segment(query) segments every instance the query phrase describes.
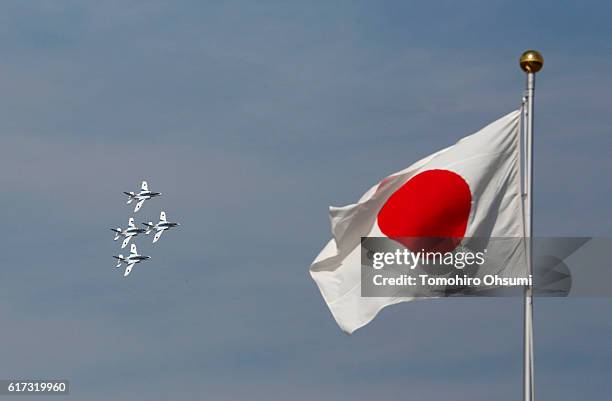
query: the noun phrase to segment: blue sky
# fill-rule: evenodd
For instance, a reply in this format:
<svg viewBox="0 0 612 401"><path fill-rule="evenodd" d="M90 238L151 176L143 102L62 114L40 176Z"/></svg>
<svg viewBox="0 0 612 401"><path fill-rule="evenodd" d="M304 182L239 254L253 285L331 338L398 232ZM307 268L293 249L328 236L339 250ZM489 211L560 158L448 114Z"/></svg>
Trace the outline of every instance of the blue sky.
<svg viewBox="0 0 612 401"><path fill-rule="evenodd" d="M521 396L521 302L513 299L462 299L416 302L388 308L370 325L348 338L337 328L308 273L309 264L330 237L327 206L351 203L381 178L465 136L519 105L525 82L516 60L525 48L539 48L547 61L537 83L535 230L538 235L610 236L611 127L609 88L612 83L611 6L604 2L518 2L514 1L358 2L43 1L32 3L13 1L0 4L0 180L3 215L0 308L3 321L0 378L59 377L71 379L73 400L183 400L348 400L396 399L513 400ZM612 389L611 300L537 299L535 308L537 396L545 400L606 399ZM125 225L131 212L120 192L136 189L144 178L164 196L145 205L136 220L153 220L161 209L183 225L154 246L140 239L138 249L154 258L136 267L128 281L112 266L117 247L108 228Z"/></svg>

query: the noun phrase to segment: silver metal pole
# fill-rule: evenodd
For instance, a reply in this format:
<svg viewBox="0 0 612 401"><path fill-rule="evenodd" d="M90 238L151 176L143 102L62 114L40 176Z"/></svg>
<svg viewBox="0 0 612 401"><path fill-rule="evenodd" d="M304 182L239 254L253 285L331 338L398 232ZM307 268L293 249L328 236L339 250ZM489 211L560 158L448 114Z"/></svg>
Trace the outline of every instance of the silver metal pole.
<svg viewBox="0 0 612 401"><path fill-rule="evenodd" d="M532 242L533 226L533 142L534 103L535 75L543 66L543 58L538 52L532 50L524 52L520 59L520 66L527 74L527 101L525 125L525 155L524 184L528 201L524 203L525 214L524 218L525 226L525 233L528 238L527 255L527 275L532 276L532 262L533 246ZM535 397L534 386L534 363L533 340L533 287L529 284L525 287L524 300L524 370L524 401L534 401Z"/></svg>
<svg viewBox="0 0 612 401"><path fill-rule="evenodd" d="M526 146L525 165L525 184L527 191L527 201L525 205L525 215L526 233L528 237L527 258L527 274L532 275L532 235L533 217L532 213L533 205L533 121L534 99L535 77L535 73L527 73L527 112L525 135ZM524 306L524 401L534 401L533 342L533 307L532 288L530 285L525 287Z"/></svg>

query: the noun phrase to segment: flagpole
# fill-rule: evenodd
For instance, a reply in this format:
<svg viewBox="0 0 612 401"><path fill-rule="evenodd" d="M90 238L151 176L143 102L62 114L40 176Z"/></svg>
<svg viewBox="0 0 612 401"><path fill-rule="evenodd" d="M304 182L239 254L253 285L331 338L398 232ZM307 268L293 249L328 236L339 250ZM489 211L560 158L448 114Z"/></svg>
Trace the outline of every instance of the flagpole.
<svg viewBox="0 0 612 401"><path fill-rule="evenodd" d="M524 167L524 190L527 196L527 200L524 204L525 222L525 233L529 239L527 253L527 264L528 274L532 275L532 258L533 248L532 243L533 223L533 135L534 105L535 75L543 66L543 58L539 52L529 49L520 56L520 65L522 70L527 73L526 109L522 112L527 114L525 121L525 133L524 138L525 144ZM524 401L534 401L534 376L533 333L533 312L532 285L525 286L524 299L524 383Z"/></svg>

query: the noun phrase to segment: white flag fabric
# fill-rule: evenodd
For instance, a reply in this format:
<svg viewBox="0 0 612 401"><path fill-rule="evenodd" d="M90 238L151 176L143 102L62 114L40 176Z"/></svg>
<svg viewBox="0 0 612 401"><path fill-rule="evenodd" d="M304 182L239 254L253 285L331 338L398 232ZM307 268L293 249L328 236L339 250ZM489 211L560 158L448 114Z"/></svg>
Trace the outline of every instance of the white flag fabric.
<svg viewBox="0 0 612 401"><path fill-rule="evenodd" d="M520 189L520 158L519 131L520 109L510 113L451 146L435 153L384 179L367 191L357 203L341 207L330 207L331 230L333 236L311 265L310 272L333 316L342 330L349 334L368 323L386 306L414 299L403 297L361 297L361 237L454 237L524 237L524 227Z"/></svg>

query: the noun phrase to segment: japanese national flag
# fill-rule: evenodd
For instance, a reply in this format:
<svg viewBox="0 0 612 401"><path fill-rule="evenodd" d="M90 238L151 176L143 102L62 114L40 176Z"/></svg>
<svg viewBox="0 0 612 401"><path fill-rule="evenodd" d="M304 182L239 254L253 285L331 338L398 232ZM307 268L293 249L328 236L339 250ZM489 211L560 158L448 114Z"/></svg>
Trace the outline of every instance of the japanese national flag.
<svg viewBox="0 0 612 401"><path fill-rule="evenodd" d="M382 308L389 305L412 300L404 297L361 297L361 237L454 237L524 237L519 170L520 166L519 129L520 111L514 111L453 145L429 156L400 171L385 178L365 193L357 203L342 207L330 207L331 229L333 237L320 253L310 267L310 272L331 312L343 331L350 333L370 322Z"/></svg>

